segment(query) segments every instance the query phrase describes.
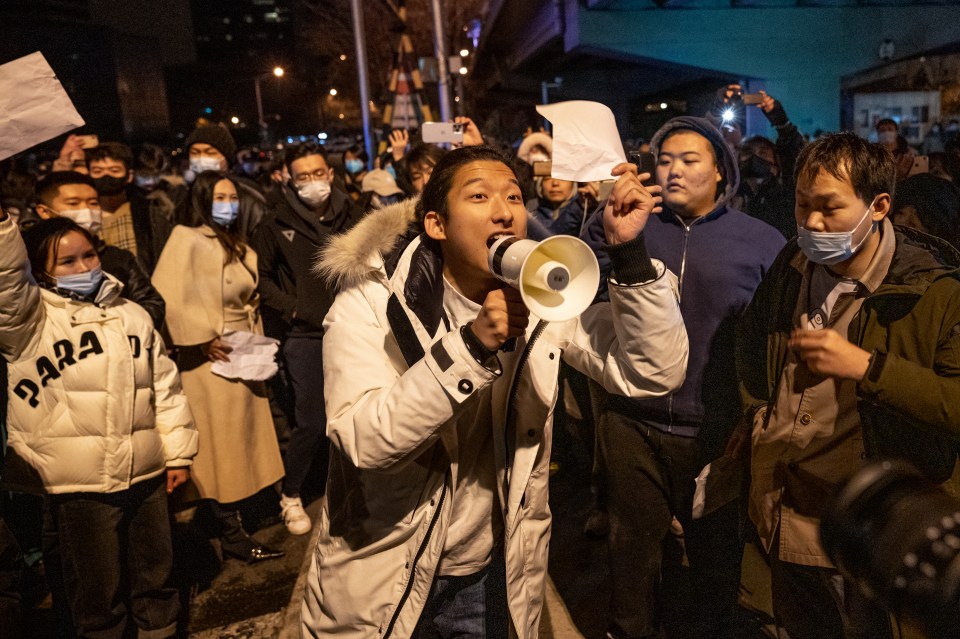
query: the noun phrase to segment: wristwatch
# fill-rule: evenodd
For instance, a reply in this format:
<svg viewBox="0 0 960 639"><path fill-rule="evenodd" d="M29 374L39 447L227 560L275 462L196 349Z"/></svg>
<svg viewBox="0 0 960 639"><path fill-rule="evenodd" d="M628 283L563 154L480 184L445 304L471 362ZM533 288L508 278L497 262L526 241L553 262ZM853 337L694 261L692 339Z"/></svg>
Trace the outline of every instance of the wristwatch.
<svg viewBox="0 0 960 639"><path fill-rule="evenodd" d="M468 322L460 327L461 336L468 351L477 362L486 369L492 372L500 372L500 364L497 355L497 350L490 350L483 344L471 329L473 322Z"/></svg>

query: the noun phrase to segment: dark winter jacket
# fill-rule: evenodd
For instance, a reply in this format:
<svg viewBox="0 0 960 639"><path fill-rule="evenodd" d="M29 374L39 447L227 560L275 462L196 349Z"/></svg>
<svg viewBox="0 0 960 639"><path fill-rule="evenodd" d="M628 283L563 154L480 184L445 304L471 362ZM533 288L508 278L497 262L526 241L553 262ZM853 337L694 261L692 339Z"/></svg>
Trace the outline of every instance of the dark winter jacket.
<svg viewBox="0 0 960 639"><path fill-rule="evenodd" d="M797 159L805 143L802 135L794 124L790 122L782 106L777 101L773 110L765 114L770 123L777 131L776 152L779 169L779 175L770 177L761 183L755 192L750 191L746 184L742 184L734 201L744 212L773 226L783 234L785 238L791 238L797 235L794 212L796 199L794 172Z"/></svg>
<svg viewBox="0 0 960 639"><path fill-rule="evenodd" d="M876 291L865 300L860 311L849 326L847 340L874 354L866 378L857 384L857 399L866 454L870 457L894 457L909 460L936 483L949 479L957 460L957 444L960 440L960 269L960 254L944 241L910 229L896 227L896 249L887 275ZM775 398L785 364L788 339L793 328L793 313L801 289L803 256L795 241L791 241L774 263L740 322L737 341L737 363L744 408L749 418ZM790 471L819 476L818 469L801 466Z"/></svg>
<svg viewBox="0 0 960 639"><path fill-rule="evenodd" d="M320 248L324 246L331 235L349 230L362 216L348 195L336 189L332 190L328 202L333 214L330 222L321 222L318 213L306 208L291 188L283 186L283 197L255 233L251 245L258 255L259 287L264 309L264 316L267 332L278 338L291 334L302 336L323 336L322 322L334 298L335 292L312 268Z"/></svg>
<svg viewBox="0 0 960 639"><path fill-rule="evenodd" d="M121 295L143 307L151 317L155 328L161 330L164 322L165 312L165 302L159 293L151 284L149 275L144 271L139 261L130 251L106 244L98 238L97 249L100 257L102 269L113 276L123 284Z"/></svg>
<svg viewBox="0 0 960 639"><path fill-rule="evenodd" d="M578 236L585 219L583 204L575 192L573 197L561 206L556 213L548 201L536 198L528 203L527 209L541 224L547 228L552 235L569 235Z"/></svg>
<svg viewBox="0 0 960 639"><path fill-rule="evenodd" d="M131 185L127 191L137 249L137 258L146 274L152 274L161 253L172 230L173 225L170 219L170 211L164 212L158 200L146 197L143 191Z"/></svg>

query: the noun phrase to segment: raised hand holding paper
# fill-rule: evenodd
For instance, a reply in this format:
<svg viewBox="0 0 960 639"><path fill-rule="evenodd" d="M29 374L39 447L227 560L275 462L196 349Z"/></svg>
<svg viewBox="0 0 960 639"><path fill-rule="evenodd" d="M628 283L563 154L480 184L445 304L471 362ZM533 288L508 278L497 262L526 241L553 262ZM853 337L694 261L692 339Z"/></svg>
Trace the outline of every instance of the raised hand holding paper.
<svg viewBox="0 0 960 639"><path fill-rule="evenodd" d="M607 106L597 102L585 101L569 101L537 106L537 111L553 125L552 177L577 182L612 180L611 172L614 167L627 161L625 156L613 113Z"/></svg>
<svg viewBox="0 0 960 639"><path fill-rule="evenodd" d="M0 156L1 160L81 126L85 123L74 107L70 99L42 54L39 51L0 66Z"/></svg>

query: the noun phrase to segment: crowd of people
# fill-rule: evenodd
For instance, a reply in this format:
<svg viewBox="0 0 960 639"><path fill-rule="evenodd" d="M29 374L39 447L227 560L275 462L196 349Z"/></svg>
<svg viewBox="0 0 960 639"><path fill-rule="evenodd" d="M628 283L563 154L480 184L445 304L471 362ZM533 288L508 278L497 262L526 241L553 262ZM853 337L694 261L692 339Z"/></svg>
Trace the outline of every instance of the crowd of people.
<svg viewBox="0 0 960 639"><path fill-rule="evenodd" d="M737 637L743 545L756 544L766 560L777 636L793 639L918 636L835 568L817 536L821 512L833 493L869 458L902 457L936 483L950 483L956 464L960 427L960 137L938 129L923 141L924 165L890 119L877 122L877 144L843 131L807 141L779 102L762 91L757 106L743 106L738 85L722 87L706 117L678 116L627 150L653 154L650 174L629 161L614 167L608 181L576 183L550 176L553 138L540 129L511 142L486 139L471 118L459 117L464 141L451 150L416 141L415 132L393 130L374 159L355 146L335 155L308 141L269 154L238 147L227 127L202 122L175 155L148 143L135 152L118 141L84 149L81 137L69 136L52 163L26 156L7 161L0 179L0 352L3 356L4 492L42 495L42 505L17 528L34 527L42 549L23 548L43 569L57 615L57 637L178 637L179 595L172 585L171 511L199 505L213 516L221 556L254 563L284 554L257 540L243 514L252 498L268 494L290 535L320 534L306 584L301 623L304 637L537 637L544 600L551 518L548 496L554 420L573 404L595 435L592 509L583 532L607 541L611 595L607 638L660 638L671 593L664 588L668 548L681 540L693 608L691 637ZM540 240L559 234L581 237L595 252L603 274L594 304L578 318L548 323L530 315L519 292L493 277L487 247L505 234ZM15 636L22 614L16 579L25 564L18 540L0 518L0 626ZM277 339L279 373L267 379L225 375L238 334ZM723 114L756 107L770 122L772 137L743 138L739 121ZM311 521L303 499L325 493L318 522ZM4 498L5 517L25 502Z"/></svg>

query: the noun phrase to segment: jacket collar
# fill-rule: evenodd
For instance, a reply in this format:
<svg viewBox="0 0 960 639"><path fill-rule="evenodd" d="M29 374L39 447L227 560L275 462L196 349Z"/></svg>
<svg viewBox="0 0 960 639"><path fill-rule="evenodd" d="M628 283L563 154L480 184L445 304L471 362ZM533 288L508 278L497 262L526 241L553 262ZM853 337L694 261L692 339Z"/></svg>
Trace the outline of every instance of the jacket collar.
<svg viewBox="0 0 960 639"><path fill-rule="evenodd" d="M685 226L689 228L693 226L710 222L719 218L728 212L728 208L725 202L719 201L713 210L707 214L693 219L689 224L685 224L682 217L678 214L669 209L665 208L658 216L663 222L675 225Z"/></svg>
<svg viewBox="0 0 960 639"><path fill-rule="evenodd" d="M285 184L280 187L285 206L278 206L276 216L277 220L302 232L315 239L319 239L321 224L329 226L331 231L338 232L349 218L351 201L349 196L337 189L332 189L323 214L329 218L321 222L320 212L310 209L301 201L293 188Z"/></svg>
<svg viewBox="0 0 960 639"><path fill-rule="evenodd" d="M891 224L896 242L893 257L886 276L874 293L878 295L922 295L934 281L943 277L954 277L960 279L960 252L943 240L916 230ZM796 238L792 238L783 251L793 251L788 263L790 267L798 276L802 277L807 260L797 244Z"/></svg>
<svg viewBox="0 0 960 639"><path fill-rule="evenodd" d="M411 199L371 213L347 233L333 238L323 250L315 269L330 283L340 289L356 285L370 277L381 277L391 293L387 307L387 317L406 361L409 366L423 357L425 347L434 337L443 318L443 296L442 259L438 247L419 233L415 225L417 200Z"/></svg>
<svg viewBox="0 0 960 639"><path fill-rule="evenodd" d="M124 285L117 279L108 273L104 272L101 286L95 296L82 296L64 289L60 289L43 282L38 282L45 300L54 306L65 308L70 304L94 304L100 307L107 307L113 305L120 298Z"/></svg>
<svg viewBox="0 0 960 639"><path fill-rule="evenodd" d="M336 289L345 289L359 284L378 271L384 270L387 265L385 258L389 256L400 257L394 252L398 247L407 245L416 232L415 224L418 199L412 198L370 213L347 232L333 237L322 250L314 267L315 272Z"/></svg>

